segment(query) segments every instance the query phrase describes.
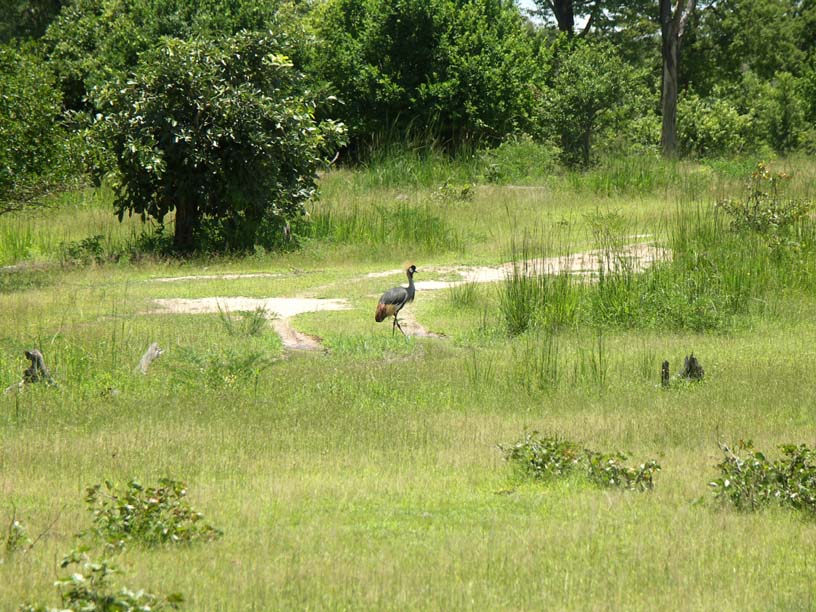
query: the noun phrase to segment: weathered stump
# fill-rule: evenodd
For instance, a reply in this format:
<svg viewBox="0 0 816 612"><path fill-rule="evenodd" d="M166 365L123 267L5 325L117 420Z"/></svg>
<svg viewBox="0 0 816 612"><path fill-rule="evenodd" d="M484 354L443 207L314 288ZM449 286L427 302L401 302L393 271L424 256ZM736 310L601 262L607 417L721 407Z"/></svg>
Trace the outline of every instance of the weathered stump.
<svg viewBox="0 0 816 612"><path fill-rule="evenodd" d="M4 394L7 394L14 390L21 391L26 384L31 384L45 381L49 385L58 385L51 375L48 369L45 365L42 353L37 349L24 351L25 356L31 363L30 367L24 370L22 380L8 387L4 390Z"/></svg>
<svg viewBox="0 0 816 612"><path fill-rule="evenodd" d="M163 351L156 342L153 342L142 356L134 371L139 372L145 376L152 362L153 361L162 355Z"/></svg>
<svg viewBox="0 0 816 612"><path fill-rule="evenodd" d="M686 356L684 362L684 367L680 375L681 378L692 381L700 381L704 376L704 369L692 353L690 356Z"/></svg>
<svg viewBox="0 0 816 612"><path fill-rule="evenodd" d="M669 361L665 360L662 364L661 373L661 386L665 388L670 385L670 378Z"/></svg>

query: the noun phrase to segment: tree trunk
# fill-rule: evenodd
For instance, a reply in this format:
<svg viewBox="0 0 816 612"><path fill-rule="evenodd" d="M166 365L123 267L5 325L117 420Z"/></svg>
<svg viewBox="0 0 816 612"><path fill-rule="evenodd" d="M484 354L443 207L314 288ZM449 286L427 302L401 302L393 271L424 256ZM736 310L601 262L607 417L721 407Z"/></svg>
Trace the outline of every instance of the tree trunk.
<svg viewBox="0 0 816 612"><path fill-rule="evenodd" d="M184 252L191 252L194 248L194 234L197 222L196 216L197 212L195 202L187 196L179 198L176 204L174 242L174 247L177 251Z"/></svg>
<svg viewBox="0 0 816 612"><path fill-rule="evenodd" d="M675 155L677 146L677 132L676 121L678 86L678 68L680 44L688 19L694 8L696 0L677 0L677 4L672 9L672 0L659 0L661 33L662 37L662 58L663 62L661 106L662 118L661 147L664 156L671 157Z"/></svg>
<svg viewBox="0 0 816 612"><path fill-rule="evenodd" d="M571 37L574 32L574 13L573 0L554 0L551 6L558 25L559 31L567 33Z"/></svg>

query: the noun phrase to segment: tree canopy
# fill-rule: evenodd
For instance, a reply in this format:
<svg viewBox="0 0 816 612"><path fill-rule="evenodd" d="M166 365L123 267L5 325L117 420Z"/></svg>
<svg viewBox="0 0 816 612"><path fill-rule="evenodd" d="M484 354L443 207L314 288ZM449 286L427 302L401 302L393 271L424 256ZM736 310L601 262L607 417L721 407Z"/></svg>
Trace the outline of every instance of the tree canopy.
<svg viewBox="0 0 816 612"><path fill-rule="evenodd" d="M126 212L162 221L167 213L175 209L175 248L187 251L202 243L231 249L266 242L286 221L302 213L304 202L314 194L317 163L343 141L342 125L330 120L317 123L314 119L315 102L301 85L302 77L271 35L243 33L222 40L200 39L189 41L167 38L161 46L145 55L126 83L113 82L95 92L95 106L105 112L97 115L89 133L94 143L110 154L111 165L98 164L95 172L107 175L115 190L115 206L120 219Z"/></svg>
<svg viewBox="0 0 816 612"><path fill-rule="evenodd" d="M338 144L347 163L363 160L384 143L417 143L455 153L522 137L559 147L563 164L586 166L606 151L645 151L707 157L751 151L785 153L816 150L816 0L536 0L532 18L512 0L26 0L6 0L0 38L0 133L6 145L0 155L0 212L21 209L84 175L74 160L85 159L90 176L115 186L117 212L165 221L175 212L175 246L233 248L271 241L315 192L315 171Z"/></svg>

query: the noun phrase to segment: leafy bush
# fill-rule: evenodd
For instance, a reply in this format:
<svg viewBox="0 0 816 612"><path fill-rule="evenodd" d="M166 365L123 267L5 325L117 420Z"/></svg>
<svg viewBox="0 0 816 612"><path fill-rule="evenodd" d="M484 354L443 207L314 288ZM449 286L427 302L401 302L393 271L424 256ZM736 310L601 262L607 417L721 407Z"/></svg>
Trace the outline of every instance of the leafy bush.
<svg viewBox="0 0 816 612"><path fill-rule="evenodd" d="M506 140L496 147L485 149L480 153L480 164L482 168L482 178L489 183L502 184L519 181L524 182L544 179L552 175L557 167L558 149L553 145L535 142L530 136L520 135Z"/></svg>
<svg viewBox="0 0 816 612"><path fill-rule="evenodd" d="M103 235L98 234L76 241L72 241L68 243L63 243L62 247L63 255L63 262L68 263L82 264L101 263L104 259L105 254L102 243Z"/></svg>
<svg viewBox="0 0 816 612"><path fill-rule="evenodd" d="M3 144L0 148L0 214L26 207L70 181L72 166L68 132L60 120L61 104L60 95L54 84L54 78L48 66L31 49L0 45L0 140Z"/></svg>
<svg viewBox="0 0 816 612"><path fill-rule="evenodd" d="M660 470L660 465L652 459L635 467L626 466L623 462L629 457L620 452L603 453L588 449L581 449L576 443L553 436L549 437L539 437L536 431L526 433L523 439L508 447L500 446L506 460L512 464L525 476L544 481L577 475L600 487L615 488L631 491L645 491L652 490L654 486L654 473Z"/></svg>
<svg viewBox="0 0 816 612"><path fill-rule="evenodd" d="M568 165L588 166L591 160L592 142L598 130L615 124L619 114L626 111L640 85L638 72L620 58L618 51L609 43L594 43L584 42L575 44L574 49L566 50L548 87L544 89L542 115L540 120L560 136L562 148L562 159Z"/></svg>
<svg viewBox="0 0 816 612"><path fill-rule="evenodd" d="M701 157L711 156L732 155L740 153L746 148L746 132L750 131L750 118L746 115L740 114L739 110L727 99L718 97L708 98L701 97L693 91L689 91L679 99L677 113L678 139L682 152Z"/></svg>
<svg viewBox="0 0 816 612"><path fill-rule="evenodd" d="M318 41L308 69L315 77L329 84L330 89L343 103L333 110L348 125L353 149L361 154L375 139L402 142L413 136L429 141L440 140L446 146L467 142L495 141L526 126L533 96L528 85L536 69L532 42L518 9L511 3L480 0L461 2L449 0L331 0L317 5L312 20Z"/></svg>
<svg viewBox="0 0 816 612"><path fill-rule="evenodd" d="M5 534L3 545L4 555L6 558L11 557L16 552L30 548L33 545L24 526L15 516L12 516Z"/></svg>
<svg viewBox="0 0 816 612"><path fill-rule="evenodd" d="M214 540L220 537L223 532L206 523L202 514L192 509L185 499L187 492L185 483L162 477L157 487L145 487L135 479L129 481L125 487L120 487L107 480L103 484L96 484L86 489L86 502L93 515L93 532L114 544L133 541L147 545L172 544Z"/></svg>
<svg viewBox="0 0 816 612"><path fill-rule="evenodd" d="M762 452L755 450L751 441L740 441L735 449L719 444L725 456L718 466L721 476L710 482L715 497L743 511L755 511L772 503L806 512L812 516L816 516L816 451L803 444L799 445L790 444L779 446L783 456L773 461L769 460Z"/></svg>
<svg viewBox="0 0 816 612"><path fill-rule="evenodd" d="M299 16L285 9L286 4L278 0L204 0L197 2L182 0L76 0L63 3L59 14L47 30L43 40L49 63L54 69L68 109L101 112L92 94L94 87L102 87L135 71L141 57L166 36L186 40L198 37L209 38L229 37L241 31L272 31L288 40L286 55L301 55L298 46L309 38L297 32Z"/></svg>
<svg viewBox="0 0 816 612"><path fill-rule="evenodd" d="M716 205L730 217L731 228L736 231L752 231L772 239L777 239L791 230L810 212L813 204L809 201L784 197L781 192L781 185L791 177L784 173L772 173L764 162L759 162L751 176L751 185L747 196L741 199L723 199Z"/></svg>
<svg viewBox="0 0 816 612"><path fill-rule="evenodd" d="M72 550L62 561L59 567L66 568L77 566L77 570L57 580L56 585L61 590L61 607L53 608L47 606L26 604L19 607L17 612L156 612L179 609L184 598L179 594L172 594L165 597L160 597L141 590L133 590L122 586L117 592L111 588L110 577L121 572L109 559L93 560L82 550Z"/></svg>
<svg viewBox="0 0 816 612"><path fill-rule="evenodd" d="M752 119L756 130L760 132L775 151L785 154L797 149L804 138L806 103L800 92L799 82L791 73L783 72L775 75L772 81L762 83L761 89L752 100Z"/></svg>
<svg viewBox="0 0 816 612"><path fill-rule="evenodd" d="M286 49L275 37L245 32L232 37L186 41L168 38L157 50L142 55L137 70L127 82L113 82L96 91L96 101L105 114L99 114L88 133L98 153L93 169L98 177L107 176L115 192L115 207L120 219L127 213L163 222L166 214L175 209L174 247L180 251L190 250L201 244L223 249L245 249L270 239L269 227L280 227L304 214L304 203L315 193L317 164L343 139L343 126L329 120L318 124L314 119L316 101L307 90L304 77L281 51Z"/></svg>

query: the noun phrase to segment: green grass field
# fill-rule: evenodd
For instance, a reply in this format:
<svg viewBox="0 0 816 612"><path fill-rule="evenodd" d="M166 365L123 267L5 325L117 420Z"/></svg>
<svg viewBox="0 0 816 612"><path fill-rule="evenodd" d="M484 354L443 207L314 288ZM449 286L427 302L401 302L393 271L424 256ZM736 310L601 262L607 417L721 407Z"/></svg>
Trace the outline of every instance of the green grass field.
<svg viewBox="0 0 816 612"><path fill-rule="evenodd" d="M815 443L816 252L812 217L796 226L794 246L767 247L761 238L734 237L710 212L718 198L740 195L756 160L714 164L668 164L651 160L619 161L581 175L519 168L508 154L504 179L490 183L471 165L397 158L358 171L338 170L324 176L298 251L180 261L149 256L128 259L142 228L107 214L110 193L75 194L44 214L0 218L0 264L17 267L0 271L0 386L13 385L28 364L22 351L37 347L59 386L31 385L0 397L0 610L14 610L24 602L58 607L62 556L84 544L98 557L105 550L101 538L76 535L92 526L84 489L108 479L121 483L135 477L148 485L168 476L188 484L188 500L224 533L218 541L156 547L129 545L114 558L121 570L112 583L159 594L182 593L187 610L274 610L309 609L808 610L816 608L816 522L805 513L772 506L756 513L740 512L713 499L709 485L723 456L717 443L749 440L772 456L781 443ZM672 248L673 258L645 276L627 272L597 284L566 278L561 286L539 278L529 289L533 302L513 303L506 282L421 292L408 308L418 323L443 338L404 338L372 319L379 293L405 280L402 275L367 276L415 262L418 280L450 280L444 273L424 270L452 265L485 265L645 241ZM655 458L661 466L652 492L639 493L594 487L578 478L543 483L520 478L498 449L532 430L564 437L591 449L626 452L633 463ZM231 327L221 314L159 314L151 300L210 296L344 298L349 310L301 314L290 321L297 330L321 338L325 351L287 352L270 326L250 335L236 313ZM801 158L773 163L793 176L787 188L797 198L815 198L816 164ZM660 388L660 363L668 358L675 373L692 351L706 368L704 382ZM101 262L67 263L66 250L95 235ZM534 315L520 333L509 334L505 309L533 304ZM143 351L155 340L165 351L145 376L132 373ZM34 545L12 552L7 544L12 517L23 525ZM156 278L207 276L164 283Z"/></svg>

